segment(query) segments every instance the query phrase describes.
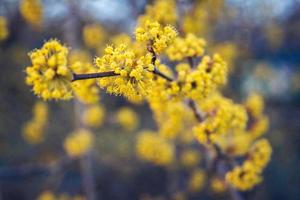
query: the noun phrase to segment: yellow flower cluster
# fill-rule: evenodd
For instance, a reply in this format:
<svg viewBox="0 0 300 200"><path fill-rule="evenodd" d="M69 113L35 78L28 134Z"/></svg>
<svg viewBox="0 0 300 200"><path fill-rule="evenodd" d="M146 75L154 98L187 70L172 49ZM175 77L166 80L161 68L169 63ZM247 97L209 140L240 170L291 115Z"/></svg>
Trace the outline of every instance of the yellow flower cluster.
<svg viewBox="0 0 300 200"><path fill-rule="evenodd" d="M45 43L41 49L37 49L33 51L29 54L32 64L32 66L27 67L26 70L27 75L26 80L26 84L33 86L33 92L38 96L45 100L52 99L62 99L66 100L71 98L72 96L71 82L72 76L71 70L67 67L67 61L68 49L56 40L50 40Z"/></svg>
<svg viewBox="0 0 300 200"><path fill-rule="evenodd" d="M22 0L20 4L20 11L23 18L30 24L36 27L37 27L41 26L43 19L43 8L40 0Z"/></svg>
<svg viewBox="0 0 300 200"><path fill-rule="evenodd" d="M220 146L223 151L232 156L243 156L248 152L251 145L253 141L252 140L252 139L247 132L244 131L246 130L241 130L234 133L231 133L224 135L217 140L216 143Z"/></svg>
<svg viewBox="0 0 300 200"><path fill-rule="evenodd" d="M251 93L253 94L250 94L245 103L245 106L248 112L248 113L250 119L248 124L247 133L251 136L253 140L259 137L265 133L267 131L269 123L268 119L264 114L263 112L264 108L264 102L263 97L256 93Z"/></svg>
<svg viewBox="0 0 300 200"><path fill-rule="evenodd" d="M159 127L159 134L164 137L168 139L174 139L183 131L187 128L187 126L194 122L194 118L193 113L190 112L185 104L181 102L168 102L170 103L163 104L161 105L165 107L158 110L154 111L155 117L155 119Z"/></svg>
<svg viewBox="0 0 300 200"><path fill-rule="evenodd" d="M148 92L151 87L151 79L153 75L151 71L153 71L154 67L151 63L152 54L147 54L141 57L136 57L133 51L127 50L126 46L123 44L117 47L108 46L105 50L105 54L101 57L96 58L96 64L98 68L98 72L105 72L112 71L119 76L108 77L102 78L98 82L101 88L106 88L108 93L112 93L118 95L122 95L133 101L140 101L146 96Z"/></svg>
<svg viewBox="0 0 300 200"><path fill-rule="evenodd" d="M244 191L252 189L255 185L259 184L262 180L262 178L260 174L258 174L256 170L251 163L247 163L247 164L240 166L235 167L233 170L228 172L225 177L226 181L239 190Z"/></svg>
<svg viewBox="0 0 300 200"><path fill-rule="evenodd" d="M185 38L177 37L174 41L168 48L166 52L170 60L180 61L186 58L201 57L204 53L204 48L206 44L205 40L201 38L197 38L194 34L189 33Z"/></svg>
<svg viewBox="0 0 300 200"><path fill-rule="evenodd" d="M94 104L89 106L84 110L82 117L82 120L84 124L90 127L99 127L103 124L105 113L105 111L102 105L98 104Z"/></svg>
<svg viewBox="0 0 300 200"><path fill-rule="evenodd" d="M76 81L71 84L73 91L75 95L78 100L85 104L94 104L98 102L99 100L99 88L97 85L97 80L95 79L88 79L86 80ZM91 64L87 62L87 63L76 62L70 66L73 72L81 74L88 73L94 73L96 72L96 68Z"/></svg>
<svg viewBox="0 0 300 200"><path fill-rule="evenodd" d="M147 5L145 14L140 16L138 20L140 24L145 22L148 20L154 20L160 23L161 24L167 25L168 24L175 24L176 20L177 20L176 7L174 0L155 0L154 4L152 5Z"/></svg>
<svg viewBox="0 0 300 200"><path fill-rule="evenodd" d="M251 148L249 153L248 156L248 160L245 162L249 162L253 163L253 166L255 166L257 171L259 171L259 172L263 170L269 162L271 157L272 151L272 149L270 143L265 139L261 139L257 141L256 141Z"/></svg>
<svg viewBox="0 0 300 200"><path fill-rule="evenodd" d="M85 25L82 32L84 44L88 47L91 48L96 48L100 46L103 42L105 38L105 33L103 27L98 24L87 24L89 25Z"/></svg>
<svg viewBox="0 0 300 200"><path fill-rule="evenodd" d="M135 33L136 40L142 42L146 42L148 46L150 44L156 53L160 53L168 47L174 40L177 35L176 31L173 27L169 25L162 27L158 22L154 22L147 20L146 22L136 28Z"/></svg>
<svg viewBox="0 0 300 200"><path fill-rule="evenodd" d="M174 157L174 149L173 145L157 134L154 133L150 131L144 131L138 135L136 146L136 152L139 158L153 163L157 165L167 165L171 163L173 161Z"/></svg>
<svg viewBox="0 0 300 200"><path fill-rule="evenodd" d="M7 19L5 17L1 16L0 17L0 41L4 40L8 37L9 33L9 32L7 24Z"/></svg>
<svg viewBox="0 0 300 200"><path fill-rule="evenodd" d="M190 192L199 192L204 185L206 176L204 171L200 169L197 169L193 171L190 178L188 182L188 188Z"/></svg>
<svg viewBox="0 0 300 200"><path fill-rule="evenodd" d="M33 115L32 119L25 124L23 128L23 136L26 141L30 144L37 144L43 141L44 138L45 128L47 124L48 118L48 109L47 104L46 104L42 102L36 102L33 108Z"/></svg>
<svg viewBox="0 0 300 200"><path fill-rule="evenodd" d="M227 80L227 76L228 70L227 65L219 55L215 54L212 58L208 56L204 56L203 58L197 67L198 68L191 73L186 76L186 82L182 89L186 93L189 98L196 100L200 100L206 97L213 92L219 87L225 84Z"/></svg>
<svg viewBox="0 0 300 200"><path fill-rule="evenodd" d="M64 143L64 147L68 155L72 157L76 157L81 156L85 154L91 150L93 141L93 136L91 132L85 129L80 129L75 131L66 138Z"/></svg>
<svg viewBox="0 0 300 200"><path fill-rule="evenodd" d="M247 160L245 160L242 166L238 166L233 169L233 170L228 172L225 177L227 182L236 188L243 191L252 189L255 185L259 184L262 180L262 178L261 174L263 170L266 166L270 160L272 149L269 143L266 139L260 139L251 147Z"/></svg>
<svg viewBox="0 0 300 200"><path fill-rule="evenodd" d="M214 94L204 100L200 102L200 107L203 112L207 113L207 117L206 117L205 121L199 124L194 127L194 134L199 142L202 143L216 142L221 136L230 132L239 132L245 129L247 121L247 115L246 111L242 105L234 104L231 100L221 96L220 94Z"/></svg>
<svg viewBox="0 0 300 200"><path fill-rule="evenodd" d="M132 131L136 130L139 124L139 119L137 113L132 110L131 108L127 107L123 107L117 112L116 117L117 122L119 123L124 130L128 131Z"/></svg>
<svg viewBox="0 0 300 200"><path fill-rule="evenodd" d="M227 80L227 74L228 72L227 65L217 53L212 58L208 56L204 56L201 61L195 69L192 69L188 64L184 63L179 63L176 67L176 69L178 76L177 80L172 82L171 84L165 85L165 89L172 98L176 97L178 99L186 98L187 97L196 101L200 101L206 98L217 90L221 86L225 84Z"/></svg>

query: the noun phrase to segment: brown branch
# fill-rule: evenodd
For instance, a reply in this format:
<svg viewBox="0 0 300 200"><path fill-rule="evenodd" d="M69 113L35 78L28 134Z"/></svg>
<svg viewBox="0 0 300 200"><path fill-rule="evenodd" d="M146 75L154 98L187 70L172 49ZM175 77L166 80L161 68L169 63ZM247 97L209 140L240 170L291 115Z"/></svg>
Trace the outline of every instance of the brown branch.
<svg viewBox="0 0 300 200"><path fill-rule="evenodd" d="M190 107L193 112L195 117L199 123L203 122L204 120L204 118L198 109L196 104L195 101L194 101L190 99L188 101L189 108Z"/></svg>
<svg viewBox="0 0 300 200"><path fill-rule="evenodd" d="M73 73L72 83L73 82L79 80L91 79L96 78L100 78L113 76L117 76L120 74L117 74L113 71L109 71L107 72L91 73L83 74L79 74Z"/></svg>

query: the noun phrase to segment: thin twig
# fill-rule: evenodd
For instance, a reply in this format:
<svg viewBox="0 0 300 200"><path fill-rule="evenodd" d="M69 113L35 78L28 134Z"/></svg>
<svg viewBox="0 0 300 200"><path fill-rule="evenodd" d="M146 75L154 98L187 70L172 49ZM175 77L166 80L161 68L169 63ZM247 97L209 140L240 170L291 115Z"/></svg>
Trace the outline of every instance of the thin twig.
<svg viewBox="0 0 300 200"><path fill-rule="evenodd" d="M120 74L117 74L113 71L109 71L107 72L91 73L83 74L79 74L73 73L72 83L73 82L79 80L91 79L96 78L100 78L113 76L117 76Z"/></svg>

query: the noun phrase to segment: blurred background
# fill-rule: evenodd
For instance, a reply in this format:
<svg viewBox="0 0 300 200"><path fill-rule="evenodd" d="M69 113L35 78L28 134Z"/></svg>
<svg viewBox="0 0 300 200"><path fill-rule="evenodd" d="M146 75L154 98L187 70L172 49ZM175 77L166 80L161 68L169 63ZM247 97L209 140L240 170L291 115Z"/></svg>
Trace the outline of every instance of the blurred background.
<svg viewBox="0 0 300 200"><path fill-rule="evenodd" d="M151 0L42 0L42 18L39 13L41 8L26 8L25 1L13 0L0 0L0 15L6 20L0 19L0 26L6 23L7 33L0 29L0 200L35 199L44 191L48 190L74 197L85 193L80 169L80 162L61 160L65 155L63 144L65 138L74 128L74 101L47 101L49 112L47 127L43 132L41 142L34 144L24 134L24 125L32 119L34 105L39 100L25 83L25 68L31 64L27 53L42 46L43 42L51 38L56 38L69 46L71 50L82 50L89 59L101 55L104 47L118 39L122 39L120 34L125 33L132 36L137 17L145 12L146 5L156 2ZM194 0L177 0L177 4L183 12L188 11L195 2L208 2L200 18L195 18L199 24L198 30L200 35L207 40L212 51L223 53L230 65L230 82L226 89L226 95L240 102L245 95L254 90L259 92L265 97L266 113L270 122L270 127L266 136L270 141L274 150L271 162L264 173L264 182L253 191L246 195L246 199L299 199L300 193L300 135L300 0ZM102 106L105 110L102 126L95 129L95 159L92 164L93 174L98 199L112 200L161 199L166 191L168 175L166 168L139 161L134 152L134 142L137 131L141 129L152 129L156 126L149 108L146 104L133 104L121 97L111 96L100 90ZM226 199L226 197L200 193L192 194L189 199ZM133 118L132 122L124 122L120 113L121 108L128 108L123 118ZM98 25L96 32L89 35L87 28L89 24ZM99 37L99 44L89 43L90 38ZM134 128L127 130L122 127L127 123Z"/></svg>

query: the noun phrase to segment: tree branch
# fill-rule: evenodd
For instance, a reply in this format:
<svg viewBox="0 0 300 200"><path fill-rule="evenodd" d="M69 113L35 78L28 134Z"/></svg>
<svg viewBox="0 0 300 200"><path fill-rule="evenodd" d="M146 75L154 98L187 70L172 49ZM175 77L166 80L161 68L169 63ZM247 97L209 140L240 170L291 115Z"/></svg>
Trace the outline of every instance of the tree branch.
<svg viewBox="0 0 300 200"><path fill-rule="evenodd" d="M113 71L109 71L107 72L91 73L83 74L79 74L73 73L72 83L73 82L79 80L91 79L96 78L100 78L113 76L117 76L120 74L117 74Z"/></svg>

